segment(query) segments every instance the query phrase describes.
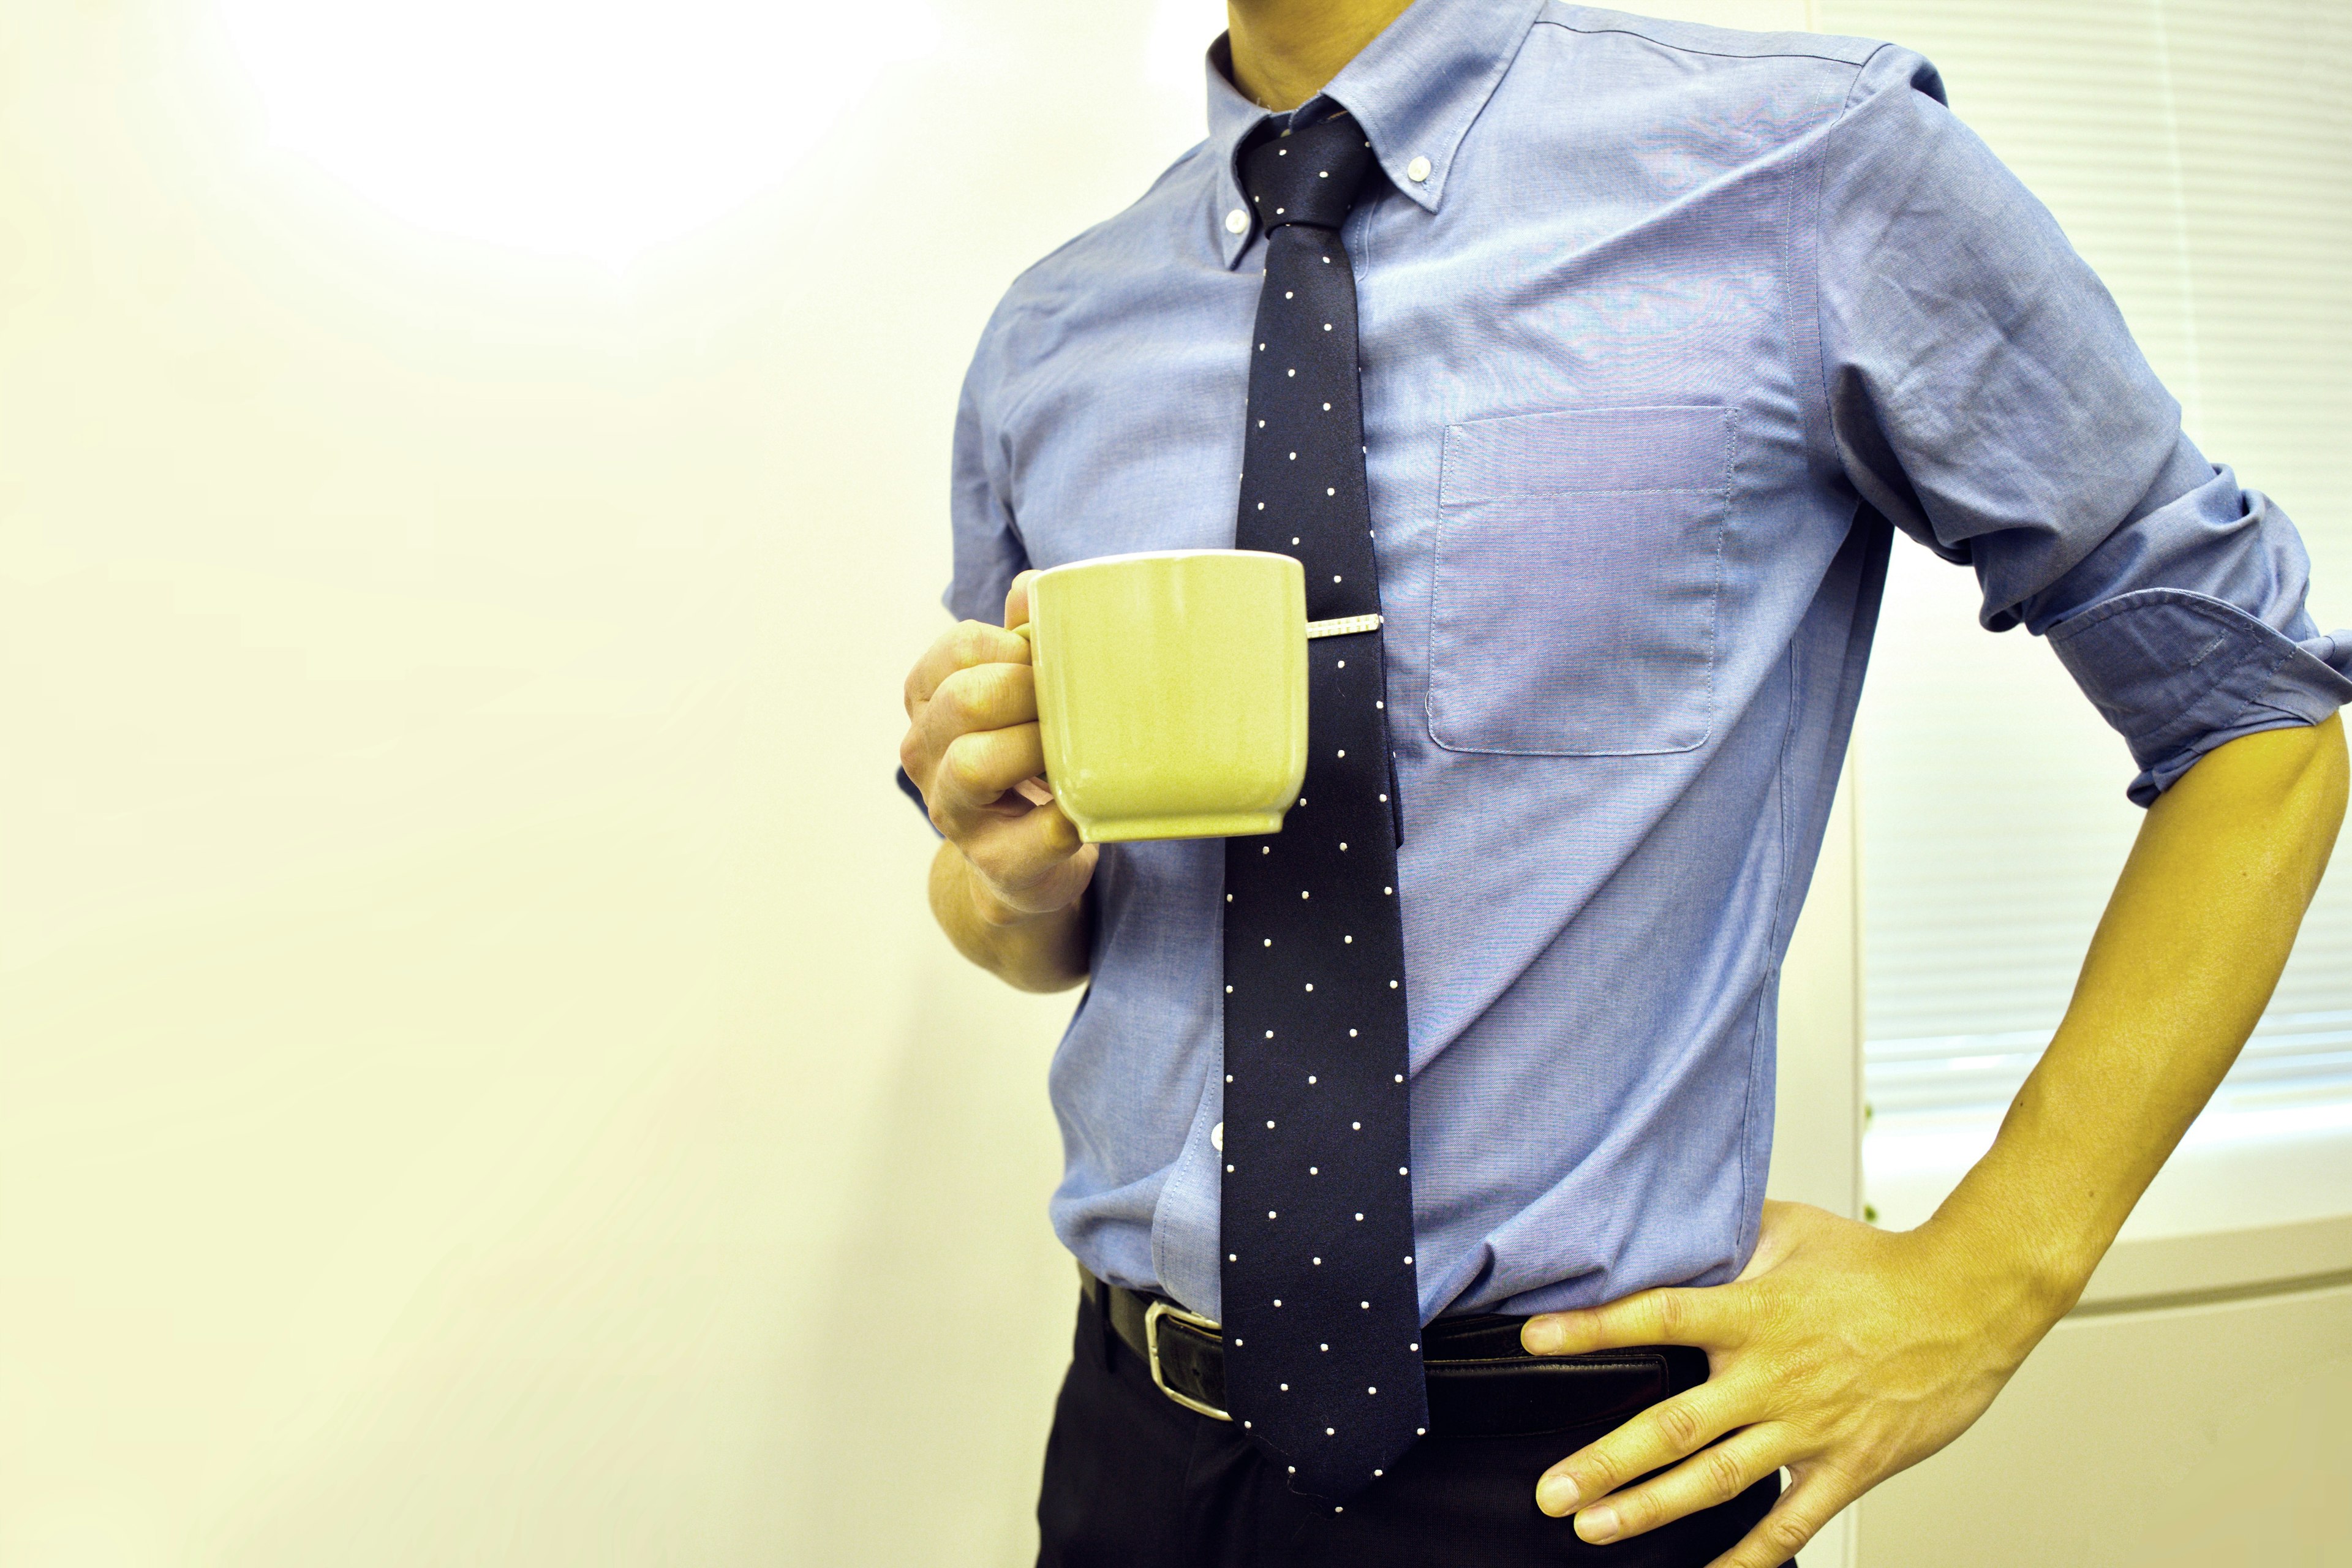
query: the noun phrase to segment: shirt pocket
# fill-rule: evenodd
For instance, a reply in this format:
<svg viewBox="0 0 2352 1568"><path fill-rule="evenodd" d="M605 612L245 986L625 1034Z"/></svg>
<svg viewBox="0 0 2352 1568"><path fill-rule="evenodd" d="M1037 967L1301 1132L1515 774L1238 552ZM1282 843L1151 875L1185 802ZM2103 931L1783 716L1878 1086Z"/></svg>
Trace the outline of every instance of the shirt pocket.
<svg viewBox="0 0 2352 1568"><path fill-rule="evenodd" d="M1453 751L1560 756L1633 755L1690 752L1707 741L1714 721L1714 676L1734 435L1732 411L1717 406L1672 405L1565 411L1481 420L1449 426L1444 437L1432 606L1428 720L1433 741Z"/></svg>

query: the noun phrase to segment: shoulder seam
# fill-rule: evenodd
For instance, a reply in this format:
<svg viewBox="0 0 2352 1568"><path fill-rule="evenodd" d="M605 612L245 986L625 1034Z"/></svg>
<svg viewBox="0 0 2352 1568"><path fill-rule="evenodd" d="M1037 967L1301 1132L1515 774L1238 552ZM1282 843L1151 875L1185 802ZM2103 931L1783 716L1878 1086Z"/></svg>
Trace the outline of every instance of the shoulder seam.
<svg viewBox="0 0 2352 1568"><path fill-rule="evenodd" d="M1002 302L1010 303L1013 295L1024 280L1072 248L1076 247L1150 200L1155 193L1178 176L1211 143L1205 139L1184 151L1154 178L1147 188L1119 210L1090 225L1024 267L1014 277L1007 288Z"/></svg>
<svg viewBox="0 0 2352 1568"><path fill-rule="evenodd" d="M1853 105L1856 92L1871 64L1885 52L1897 47L1890 43L1881 43L1853 67L1854 74L1836 121L1832 121L1830 129L1833 129Z"/></svg>
<svg viewBox="0 0 2352 1568"><path fill-rule="evenodd" d="M1805 58L1848 66L1858 70L1887 45L1880 43L1859 63L1847 56L1801 48L1776 48L1745 53L1706 48L1690 43L1661 37L1635 27L1618 26L1580 26L1568 19L1549 14L1550 6L1536 16L1536 24L1552 26L1588 36L1612 34L1638 37L1659 47L1704 57L1736 59Z"/></svg>

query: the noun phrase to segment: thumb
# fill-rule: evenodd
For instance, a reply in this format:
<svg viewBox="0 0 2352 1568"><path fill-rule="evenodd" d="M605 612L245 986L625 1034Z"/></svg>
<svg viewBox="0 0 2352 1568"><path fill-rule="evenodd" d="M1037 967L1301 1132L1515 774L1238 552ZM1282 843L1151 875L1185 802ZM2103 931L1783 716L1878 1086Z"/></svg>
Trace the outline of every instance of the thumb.
<svg viewBox="0 0 2352 1568"><path fill-rule="evenodd" d="M1808 1205L1769 1199L1763 1205L1757 1240L1750 1258L1733 1283L1745 1283L1779 1267L1801 1247L1813 1219L1829 1217L1825 1212Z"/></svg>
<svg viewBox="0 0 2352 1568"><path fill-rule="evenodd" d="M1009 586L1004 602L1003 626L1008 629L1027 623L1032 617L1030 583L1040 574L1034 568L1018 573Z"/></svg>

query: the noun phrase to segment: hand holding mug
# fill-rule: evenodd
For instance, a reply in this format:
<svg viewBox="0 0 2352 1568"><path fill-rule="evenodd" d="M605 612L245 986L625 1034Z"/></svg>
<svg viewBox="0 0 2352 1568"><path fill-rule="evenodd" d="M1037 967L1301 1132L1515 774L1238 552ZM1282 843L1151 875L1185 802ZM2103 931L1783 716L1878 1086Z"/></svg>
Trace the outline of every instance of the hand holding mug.
<svg viewBox="0 0 2352 1568"><path fill-rule="evenodd" d="M1084 895L1098 855L1050 797L1040 805L1019 787L1045 771L1029 642L1014 631L966 620L942 634L919 659L904 684L904 702L909 722L899 761L924 797L931 821L962 855L976 876L983 916L997 924L1011 924L1066 909ZM1005 600L1005 626L1020 626L1030 618L1029 581L1036 574L1024 572L1013 584Z"/></svg>

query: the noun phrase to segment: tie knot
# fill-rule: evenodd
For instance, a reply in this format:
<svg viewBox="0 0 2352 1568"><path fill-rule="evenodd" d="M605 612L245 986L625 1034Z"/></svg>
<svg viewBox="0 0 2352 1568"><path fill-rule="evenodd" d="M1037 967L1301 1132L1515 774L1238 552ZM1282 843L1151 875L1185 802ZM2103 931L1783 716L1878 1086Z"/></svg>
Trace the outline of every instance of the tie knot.
<svg viewBox="0 0 2352 1568"><path fill-rule="evenodd" d="M1367 138L1351 116L1343 114L1267 139L1244 153L1240 164L1241 180L1259 225L1268 231L1286 225L1303 224L1337 229L1350 210L1374 161Z"/></svg>

